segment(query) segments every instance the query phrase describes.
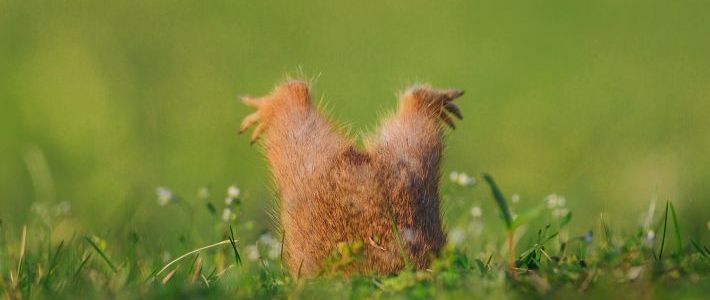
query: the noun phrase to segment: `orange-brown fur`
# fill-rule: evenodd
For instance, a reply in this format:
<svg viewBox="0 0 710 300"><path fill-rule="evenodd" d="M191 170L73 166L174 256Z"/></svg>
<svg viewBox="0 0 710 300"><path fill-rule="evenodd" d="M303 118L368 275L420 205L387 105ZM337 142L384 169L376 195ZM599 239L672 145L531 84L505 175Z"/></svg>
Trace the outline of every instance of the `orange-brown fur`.
<svg viewBox="0 0 710 300"><path fill-rule="evenodd" d="M355 262L345 271L388 273L400 270L407 260L418 268L426 268L431 258L439 252L445 242L440 215L438 189L443 132L441 120L453 128L453 123L446 111L460 118L459 108L450 101L464 93L456 90L436 90L423 86L412 87L402 94L396 115L386 118L377 134L367 139L364 151L356 149L353 141L336 131L311 103L309 87L306 82L291 80L278 86L267 96L260 98L244 98L244 103L258 110L244 119L241 126L241 132L258 123L252 137L252 143L264 133L263 145L280 194L280 216L284 237L285 260L291 271L307 275L317 274L338 243L360 241L364 243L364 259ZM394 228L398 229L401 243L397 242ZM406 254L406 261L401 252L400 246Z"/></svg>

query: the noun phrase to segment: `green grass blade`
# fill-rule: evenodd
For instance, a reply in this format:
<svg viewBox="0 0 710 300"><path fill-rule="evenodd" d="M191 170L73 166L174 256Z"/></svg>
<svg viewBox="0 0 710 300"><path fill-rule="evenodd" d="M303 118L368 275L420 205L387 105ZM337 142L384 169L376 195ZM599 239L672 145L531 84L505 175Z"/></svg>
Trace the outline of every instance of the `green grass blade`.
<svg viewBox="0 0 710 300"><path fill-rule="evenodd" d="M88 253L88 254L82 261L77 269L74 274L74 280L76 280L87 262L88 262L92 255L92 253Z"/></svg>
<svg viewBox="0 0 710 300"><path fill-rule="evenodd" d="M667 202L665 211L664 215L663 228L661 243L659 250L658 260L660 261L662 258L663 253L665 244L668 216L669 206L669 202Z"/></svg>
<svg viewBox="0 0 710 300"><path fill-rule="evenodd" d="M56 250L50 261L46 276L44 279L44 285L48 284L54 269L55 269L57 262L57 257L58 259L60 253L63 248L64 244L64 240L62 240Z"/></svg>
<svg viewBox="0 0 710 300"><path fill-rule="evenodd" d="M392 229L398 249L402 258L404 262L407 267L411 266L411 261L410 263L409 257L404 248L404 243L403 243L400 235L396 217L390 203L387 201L387 207L392 227Z"/></svg>
<svg viewBox="0 0 710 300"><path fill-rule="evenodd" d="M613 240L612 233L611 229L607 223L605 217L604 219L604 215L602 215L601 218L602 225L605 237L606 242L609 247L613 247Z"/></svg>
<svg viewBox="0 0 710 300"><path fill-rule="evenodd" d="M691 240L691 243L694 247L701 255L707 259L710 259L710 254L705 251L698 243L693 240Z"/></svg>
<svg viewBox="0 0 710 300"><path fill-rule="evenodd" d="M235 258L235 261L237 265L241 265L242 263L241 257L239 253L236 245L236 241L234 237L234 233L231 224L229 227L230 231L229 240L233 250Z"/></svg>
<svg viewBox="0 0 710 300"><path fill-rule="evenodd" d="M680 256L682 249L682 242L680 229L678 223L676 216L676 213L673 205L671 201L669 203L671 214L672 219L674 227L674 232L676 239L676 257L680 257Z"/></svg>
<svg viewBox="0 0 710 300"><path fill-rule="evenodd" d="M482 176L489 186L493 195L494 199L502 213L506 226L509 230L513 230L513 223L512 216L509 210L507 203L503 194L496 184L493 178L488 174L484 173Z"/></svg>
<svg viewBox="0 0 710 300"><path fill-rule="evenodd" d="M117 270L113 263L110 260L100 248L88 237L84 237L84 238L94 249L102 258L109 266L114 273L117 273Z"/></svg>

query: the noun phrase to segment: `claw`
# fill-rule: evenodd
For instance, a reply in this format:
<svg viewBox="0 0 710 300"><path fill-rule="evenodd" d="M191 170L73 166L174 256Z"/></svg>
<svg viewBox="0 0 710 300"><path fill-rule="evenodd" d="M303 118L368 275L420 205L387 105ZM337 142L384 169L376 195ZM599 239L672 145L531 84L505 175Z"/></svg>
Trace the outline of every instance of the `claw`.
<svg viewBox="0 0 710 300"><path fill-rule="evenodd" d="M250 142L251 145L253 145L260 136L262 133L266 128L266 127L263 123L258 125L252 134Z"/></svg>
<svg viewBox="0 0 710 300"><path fill-rule="evenodd" d="M463 117L459 107L455 104L451 102L447 102L449 103L444 104L445 109L454 115L459 119L463 119Z"/></svg>
<svg viewBox="0 0 710 300"><path fill-rule="evenodd" d="M257 111L245 117L242 122L240 126L239 132L240 134L247 130L247 129L260 120L260 116Z"/></svg>
<svg viewBox="0 0 710 300"><path fill-rule="evenodd" d="M444 91L444 95L446 96L448 102L461 96L466 92L462 90L458 90L452 89L450 90L448 90Z"/></svg>
<svg viewBox="0 0 710 300"><path fill-rule="evenodd" d="M447 112L442 111L440 114L440 118L449 126L453 129L457 128L456 127L453 121L446 113Z"/></svg>

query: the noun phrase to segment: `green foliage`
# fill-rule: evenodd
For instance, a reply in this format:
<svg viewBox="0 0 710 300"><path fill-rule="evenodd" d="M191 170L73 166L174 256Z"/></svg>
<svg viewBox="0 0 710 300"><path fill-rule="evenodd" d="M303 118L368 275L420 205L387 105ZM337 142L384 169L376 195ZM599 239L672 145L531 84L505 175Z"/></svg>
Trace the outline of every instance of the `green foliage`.
<svg viewBox="0 0 710 300"><path fill-rule="evenodd" d="M678 246L672 257L663 258L665 237L657 243L640 229L637 233L629 234L611 227L606 218L601 218L605 239L595 242L590 231L570 236L571 212L553 217L545 217L545 205L536 205L515 219L517 229L533 227L541 221L544 225L524 235L519 246L522 250L516 253L514 268L509 268L507 260L496 251L507 243L507 236L490 230L477 238L448 244L426 270L407 268L396 274L382 275L355 274L349 277L345 275L353 263L364 258L365 244L361 240L340 242L325 263L323 270L317 278L307 279L283 270L281 243L268 232L256 238L238 238L240 231L246 236L253 227L240 223L226 222L215 215L214 226L219 229L213 237L227 239L200 247L197 237L173 245L171 250L183 254L176 258L160 258L162 249L145 243L137 232L106 234L104 239L94 236L52 240L53 224L48 227L38 226L33 238L12 239L22 233L3 230L0 251L0 296L12 298L69 297L76 295L95 298L109 297L132 298L236 297L243 298L281 297L330 298L403 298L426 299L434 297L467 298L473 293L482 297L504 298L555 297L619 295L624 294L638 295L639 289L663 295L696 297L708 292L705 283L710 279L710 251L692 238L684 248L673 203L668 202L664 213L658 221L666 226L673 224ZM234 210L237 220L242 219L238 210ZM192 245L180 252L181 244ZM131 240L128 244L115 243L121 240Z"/></svg>

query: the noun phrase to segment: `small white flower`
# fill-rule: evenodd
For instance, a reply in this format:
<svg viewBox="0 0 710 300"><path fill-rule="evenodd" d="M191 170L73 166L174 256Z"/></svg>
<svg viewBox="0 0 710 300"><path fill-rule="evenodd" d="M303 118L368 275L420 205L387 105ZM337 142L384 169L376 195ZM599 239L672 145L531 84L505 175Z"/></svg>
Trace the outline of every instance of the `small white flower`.
<svg viewBox="0 0 710 300"><path fill-rule="evenodd" d="M511 198L512 203L515 203L516 204L520 202L520 195L516 193L517 194L513 194Z"/></svg>
<svg viewBox="0 0 710 300"><path fill-rule="evenodd" d="M269 258L274 259L278 258L281 252L282 243L273 237L271 233L265 233L260 236L259 241L264 247L267 247L267 254Z"/></svg>
<svg viewBox="0 0 710 300"><path fill-rule="evenodd" d="M564 196L560 196L556 194L553 194L546 196L545 200L549 209L552 209L565 206L566 200Z"/></svg>
<svg viewBox="0 0 710 300"><path fill-rule="evenodd" d="M222 220L226 222L228 222L235 219L236 217L236 215L232 212L231 208L227 208L224 208L222 215Z"/></svg>
<svg viewBox="0 0 710 300"><path fill-rule="evenodd" d="M652 230L648 230L646 236L646 241L648 245L652 245L653 241L655 240L655 236L656 236L654 231Z"/></svg>
<svg viewBox="0 0 710 300"><path fill-rule="evenodd" d="M246 256L249 261L255 261L259 259L260 258L260 254L258 248L256 244L252 244L245 247Z"/></svg>
<svg viewBox="0 0 710 300"><path fill-rule="evenodd" d="M280 256L281 252L281 244L279 243L275 243L277 244L273 244L269 249L267 253L268 257L272 259L276 259Z"/></svg>
<svg viewBox="0 0 710 300"><path fill-rule="evenodd" d="M274 242L278 242L274 239L271 233L268 232L263 234L259 237L259 242L267 246L273 244Z"/></svg>
<svg viewBox="0 0 710 300"><path fill-rule="evenodd" d="M471 208L470 213L474 218L478 218L482 216L482 210L479 206L475 206Z"/></svg>
<svg viewBox="0 0 710 300"><path fill-rule="evenodd" d="M475 178L468 176L466 173L462 172L460 172L458 178L458 184L462 186L467 186L475 184L476 182Z"/></svg>
<svg viewBox="0 0 710 300"><path fill-rule="evenodd" d="M449 176L450 180L453 182L458 183L458 179L459 175L457 171L452 171Z"/></svg>
<svg viewBox="0 0 710 300"><path fill-rule="evenodd" d="M560 218L566 216L569 212L569 210L565 208L555 208L552 212L553 217Z"/></svg>
<svg viewBox="0 0 710 300"><path fill-rule="evenodd" d="M550 208L551 209L556 207L558 203L558 198L556 194L552 194L547 196L546 195L545 200L546 201L548 208Z"/></svg>
<svg viewBox="0 0 710 300"><path fill-rule="evenodd" d="M233 185L228 188L227 193L228 197L232 198L236 198L239 197L240 193L240 189L234 185Z"/></svg>
<svg viewBox="0 0 710 300"><path fill-rule="evenodd" d="M227 206L228 204L228 206L232 204L234 200L234 198L230 197L226 197L224 201Z"/></svg>
<svg viewBox="0 0 710 300"><path fill-rule="evenodd" d="M161 206L165 206L166 205L173 200L174 200L174 196L172 192L172 191L167 188L163 187L158 187L157 189L156 187L156 192L158 204Z"/></svg>
<svg viewBox="0 0 710 300"><path fill-rule="evenodd" d="M454 227L449 233L449 241L454 245L459 245L465 238L465 232L462 228L458 227Z"/></svg>

